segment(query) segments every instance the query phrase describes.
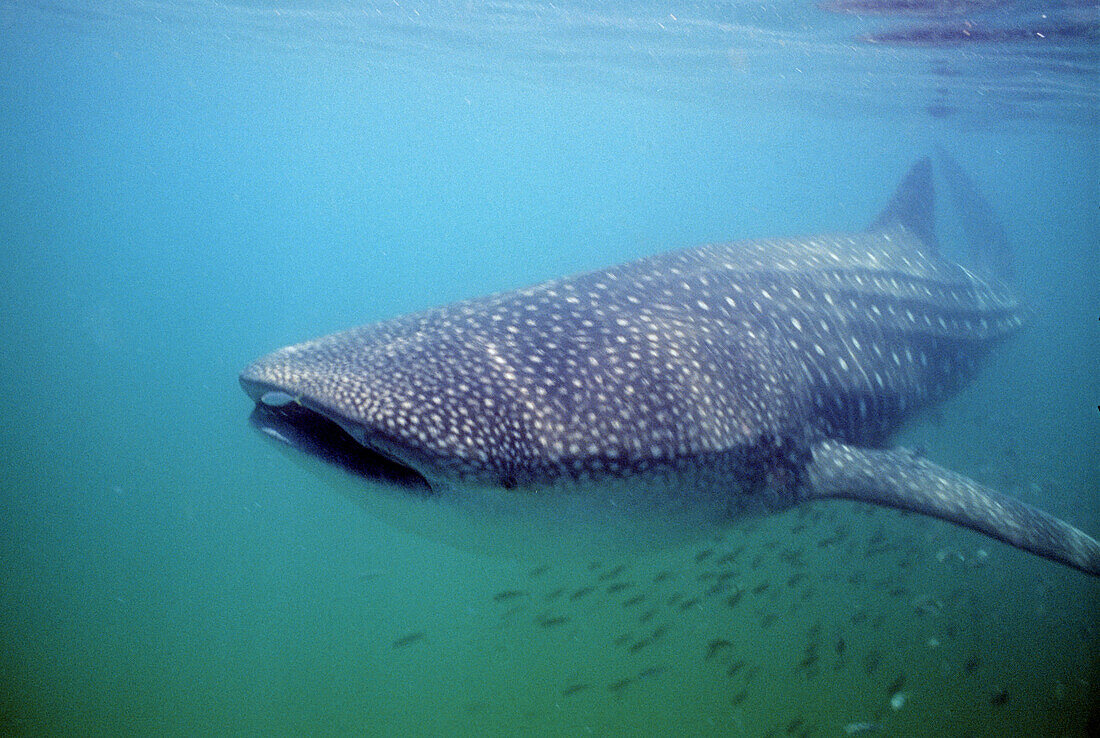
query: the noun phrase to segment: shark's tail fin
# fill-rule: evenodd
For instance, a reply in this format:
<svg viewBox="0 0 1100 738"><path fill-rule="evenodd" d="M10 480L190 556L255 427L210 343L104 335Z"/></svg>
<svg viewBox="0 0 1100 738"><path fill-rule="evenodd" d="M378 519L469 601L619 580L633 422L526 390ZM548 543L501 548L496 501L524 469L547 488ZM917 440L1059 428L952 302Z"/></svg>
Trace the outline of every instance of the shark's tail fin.
<svg viewBox="0 0 1100 738"><path fill-rule="evenodd" d="M971 529L1016 547L1080 570L1094 576L1100 576L1100 543L1066 522L1013 498L994 491L968 478L907 452L857 448L830 441L817 444L813 450L813 462L808 466L807 493L810 498L846 498L915 512L942 519Z"/></svg>
<svg viewBox="0 0 1100 738"><path fill-rule="evenodd" d="M962 232L975 262L975 268L984 275L1011 284L1013 277L1011 251L1005 229L989 202L981 193L974 182L951 156L942 149L937 148L937 159L962 228Z"/></svg>
<svg viewBox="0 0 1100 738"><path fill-rule="evenodd" d="M899 185L890 201L871 225L869 230L883 230L900 225L905 227L922 241L928 248L938 251L938 243L935 233L935 203L932 164L927 156L914 163Z"/></svg>

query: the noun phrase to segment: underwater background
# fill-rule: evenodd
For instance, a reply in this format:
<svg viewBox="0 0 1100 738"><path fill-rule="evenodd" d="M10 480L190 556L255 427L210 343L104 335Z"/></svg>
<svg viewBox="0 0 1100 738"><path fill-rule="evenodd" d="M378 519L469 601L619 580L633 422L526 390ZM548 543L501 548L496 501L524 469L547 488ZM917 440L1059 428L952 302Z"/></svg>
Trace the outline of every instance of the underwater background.
<svg viewBox="0 0 1100 738"><path fill-rule="evenodd" d="M725 536L659 552L570 563L485 558L396 529L369 514L363 481L291 461L257 437L236 375L250 360L279 346L414 310L700 243L861 228L872 221L911 162L941 146L963 164L1003 219L1032 326L993 354L975 383L914 421L896 442L1100 534L1100 171L1097 7L1090 2L989 3L961 0L781 2L264 2L0 0L0 704L0 735L805 735L1096 736L1100 719L1100 582L938 521L837 501L733 525ZM965 260L959 226L941 201L943 250Z"/></svg>

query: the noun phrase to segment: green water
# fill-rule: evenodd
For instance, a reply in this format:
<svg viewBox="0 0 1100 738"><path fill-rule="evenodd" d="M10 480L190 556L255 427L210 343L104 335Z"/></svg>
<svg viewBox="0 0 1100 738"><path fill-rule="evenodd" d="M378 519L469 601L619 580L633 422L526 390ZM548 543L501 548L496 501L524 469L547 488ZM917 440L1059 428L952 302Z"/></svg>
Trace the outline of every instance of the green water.
<svg viewBox="0 0 1100 738"><path fill-rule="evenodd" d="M20 735L843 735L851 722L880 723L879 735L1084 736L1096 729L1100 678L1100 585L1086 576L935 521L844 503L819 504L745 524L678 550L568 564L480 558L389 527L366 512L364 482L322 474L273 452L245 422L250 408L235 375L251 359L281 345L419 308L704 241L856 228L870 222L910 162L941 143L970 171L1004 217L1034 325L995 354L976 383L898 438L942 463L1100 533L1098 192L1094 78L1050 75L1051 103L1031 112L978 103L958 118L930 118L907 101L942 83L960 100L981 100L979 81L904 77L905 64L951 61L953 50L883 52L888 76L852 76L845 46L808 43L857 21L829 16L792 39L763 21L742 65L730 50L699 62L674 54L635 68L625 49L664 51L617 6L612 45L587 5L583 24L521 44L527 10L470 26L456 15L421 35L416 26L357 26L360 8L316 3L199 5L183 3L35 4L0 2L0 249L0 418L0 733ZM817 60L814 80L782 88L793 67ZM714 24L715 47L741 38Z"/></svg>

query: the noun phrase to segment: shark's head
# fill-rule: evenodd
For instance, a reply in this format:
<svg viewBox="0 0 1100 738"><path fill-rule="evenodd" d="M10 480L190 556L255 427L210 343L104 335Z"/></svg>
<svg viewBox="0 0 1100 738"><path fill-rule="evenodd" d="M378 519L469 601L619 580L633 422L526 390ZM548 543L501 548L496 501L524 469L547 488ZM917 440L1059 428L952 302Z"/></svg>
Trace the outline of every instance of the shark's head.
<svg viewBox="0 0 1100 738"><path fill-rule="evenodd" d="M247 366L239 380L256 405L251 419L270 439L401 491L389 497L426 513L407 528L462 528L463 522L441 523L457 510L487 527L483 534L461 533L461 543L491 537L495 551L514 529L515 548L529 548L535 531L554 545L601 543L597 550L649 547L698 537L759 504L753 495L738 495L742 462L751 485L759 481L752 457L784 400L774 371L761 364L762 351L752 338L711 335L709 327L672 322L639 307L614 313L615 297L577 309L565 289L552 283L535 290L458 304L338 333L276 351ZM738 361L725 361L721 377L707 372L719 345L736 352Z"/></svg>
<svg viewBox="0 0 1100 738"><path fill-rule="evenodd" d="M728 326L713 316L673 315L668 306L649 307L645 283L602 283L597 275L469 301L334 334L275 351L248 366L240 376L244 389L257 404L256 422L294 445L316 452L321 448L345 466L360 467L347 453L360 448L416 474L437 492L465 482L520 490L572 480L586 482L643 475L756 444L786 419L798 425L787 387L792 386L791 363L779 361L777 346L759 331ZM707 277L701 276L686 309L708 310Z"/></svg>

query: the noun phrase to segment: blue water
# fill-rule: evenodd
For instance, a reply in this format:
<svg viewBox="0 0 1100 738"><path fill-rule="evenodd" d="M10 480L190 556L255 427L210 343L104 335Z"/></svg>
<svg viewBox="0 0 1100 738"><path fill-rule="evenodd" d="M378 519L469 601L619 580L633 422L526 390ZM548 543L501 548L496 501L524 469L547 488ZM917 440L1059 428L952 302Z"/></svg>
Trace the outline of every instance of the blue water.
<svg viewBox="0 0 1100 738"><path fill-rule="evenodd" d="M882 735L1085 735L1096 728L1100 679L1100 585L1084 576L940 523L840 503L753 522L695 546L581 568L477 557L393 528L369 515L354 479L323 475L273 452L245 423L250 408L235 375L249 360L279 346L400 313L707 241L857 228L870 222L910 163L940 144L961 161L1003 216L1034 325L994 355L978 381L898 438L944 463L1100 533L1100 329L1100 209L1095 7L1051 4L1053 18L1092 24L1093 37L937 47L864 43L859 36L945 18L1002 24L1049 9L1028 3L986 18L940 2L921 15L829 13L809 3L749 4L286 2L22 2L0 1L0 429L0 734L713 735L842 735L850 722L879 722ZM719 561L743 546L733 575L745 601L700 596L732 568ZM940 230L949 252L959 237L948 218ZM632 586L647 599L624 606Z"/></svg>

